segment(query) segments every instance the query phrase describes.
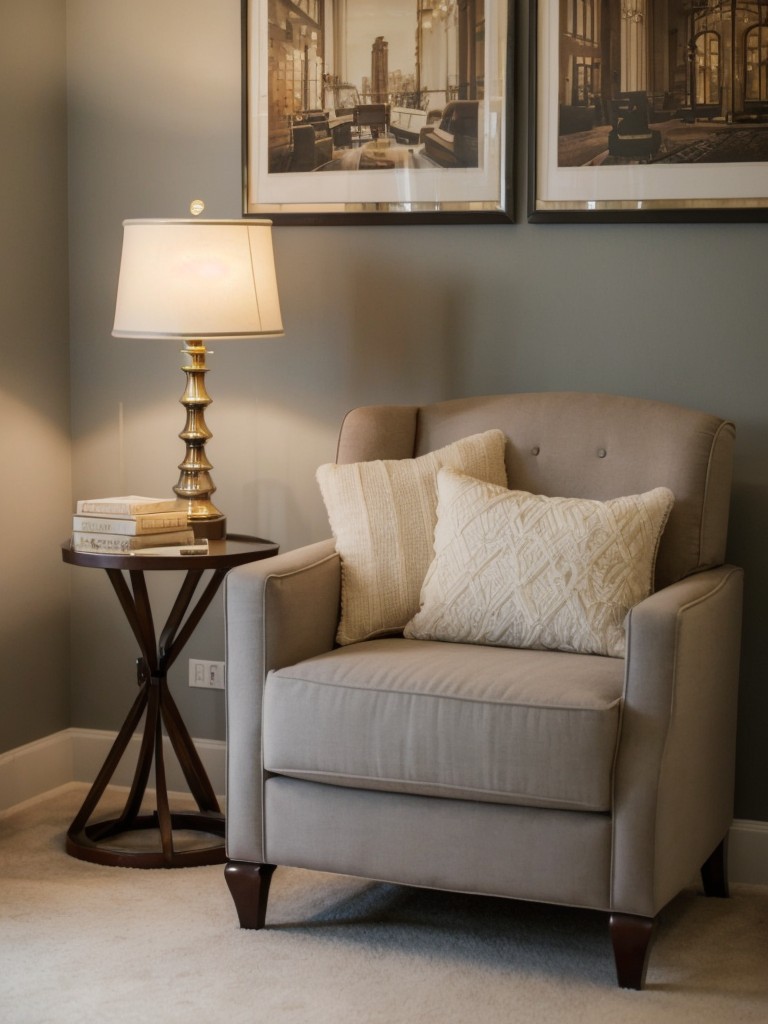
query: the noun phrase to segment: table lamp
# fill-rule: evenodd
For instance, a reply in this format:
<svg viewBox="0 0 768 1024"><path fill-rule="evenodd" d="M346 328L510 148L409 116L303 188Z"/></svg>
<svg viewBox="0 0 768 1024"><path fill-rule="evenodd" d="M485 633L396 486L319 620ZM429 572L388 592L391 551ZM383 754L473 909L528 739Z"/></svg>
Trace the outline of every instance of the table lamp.
<svg viewBox="0 0 768 1024"><path fill-rule="evenodd" d="M113 335L117 337L172 339L184 343L186 387L180 401L186 409L186 423L179 437L187 444L179 480L173 491L186 505L189 522L197 537L220 538L226 536L226 517L210 500L215 488L205 450L206 441L212 436L205 422L205 408L212 402L205 387L207 340L216 339L271 337L283 334L274 263L270 220L125 220Z"/></svg>

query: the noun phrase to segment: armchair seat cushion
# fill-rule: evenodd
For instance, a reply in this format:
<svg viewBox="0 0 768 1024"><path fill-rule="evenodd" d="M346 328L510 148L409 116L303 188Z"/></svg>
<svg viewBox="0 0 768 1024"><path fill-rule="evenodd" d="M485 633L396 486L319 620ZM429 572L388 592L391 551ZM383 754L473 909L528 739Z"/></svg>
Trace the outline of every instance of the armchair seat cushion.
<svg viewBox="0 0 768 1024"><path fill-rule="evenodd" d="M272 773L333 785L517 805L604 812L611 809L612 773L620 720L624 674L624 659L561 652L507 649L464 644L389 638L351 644L268 674L263 707L264 768Z"/></svg>

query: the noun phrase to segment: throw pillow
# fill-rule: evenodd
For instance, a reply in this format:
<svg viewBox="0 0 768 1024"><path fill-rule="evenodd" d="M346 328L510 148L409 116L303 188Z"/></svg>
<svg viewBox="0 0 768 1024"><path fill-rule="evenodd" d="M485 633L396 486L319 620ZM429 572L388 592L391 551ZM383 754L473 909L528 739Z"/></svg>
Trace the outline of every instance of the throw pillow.
<svg viewBox="0 0 768 1024"><path fill-rule="evenodd" d="M437 471L443 466L450 466L497 485L507 484L504 454L505 436L501 430L493 430L461 440L415 459L383 460L350 464L326 464L317 469L317 478L341 559L342 575L342 603L337 638L339 645L399 632L418 610L421 585L432 557L437 498Z"/></svg>
<svg viewBox="0 0 768 1024"><path fill-rule="evenodd" d="M406 637L616 656L624 656L624 620L630 608L652 593L656 552L675 496L665 487L642 494L603 501L542 496L491 485L445 468L438 475L438 516L435 535L435 556L423 584L420 610L404 630Z"/></svg>

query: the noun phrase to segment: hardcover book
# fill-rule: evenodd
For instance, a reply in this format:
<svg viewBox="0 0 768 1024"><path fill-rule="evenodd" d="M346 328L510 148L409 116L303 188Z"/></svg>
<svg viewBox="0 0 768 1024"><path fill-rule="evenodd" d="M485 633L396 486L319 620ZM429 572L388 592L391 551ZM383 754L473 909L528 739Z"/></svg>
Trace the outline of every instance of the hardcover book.
<svg viewBox="0 0 768 1024"><path fill-rule="evenodd" d="M190 528L161 534L149 534L136 536L113 534L73 532L73 550L80 551L102 553L127 553L131 551L138 551L146 547L156 547L160 545L186 545L194 543L194 533Z"/></svg>
<svg viewBox="0 0 768 1024"><path fill-rule="evenodd" d="M178 499L163 499L131 495L125 496L78 500L76 511L79 515L97 514L102 515L129 516L153 513L184 510L186 504Z"/></svg>
<svg viewBox="0 0 768 1024"><path fill-rule="evenodd" d="M127 535L141 535L151 533L163 533L187 528L187 515L185 511L174 511L170 512L146 513L135 515L74 515L73 520L74 531L82 532Z"/></svg>

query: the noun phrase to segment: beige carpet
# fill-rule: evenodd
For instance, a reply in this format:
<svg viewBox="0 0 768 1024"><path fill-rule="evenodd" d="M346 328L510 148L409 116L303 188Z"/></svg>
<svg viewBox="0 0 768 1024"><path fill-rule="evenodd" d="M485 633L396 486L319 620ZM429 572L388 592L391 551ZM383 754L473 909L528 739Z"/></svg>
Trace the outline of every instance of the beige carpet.
<svg viewBox="0 0 768 1024"><path fill-rule="evenodd" d="M269 1024L539 1024L616 1024L768 1022L768 888L737 888L731 900L707 900L691 888L664 913L651 956L646 992L619 991L616 987L605 918L597 913L417 890L281 868L274 876L267 929L258 933L239 931L221 867L145 871L101 867L74 860L63 853L63 833L85 792L80 786L0 820L0 1020L5 1024L64 1022L185 1022Z"/></svg>

